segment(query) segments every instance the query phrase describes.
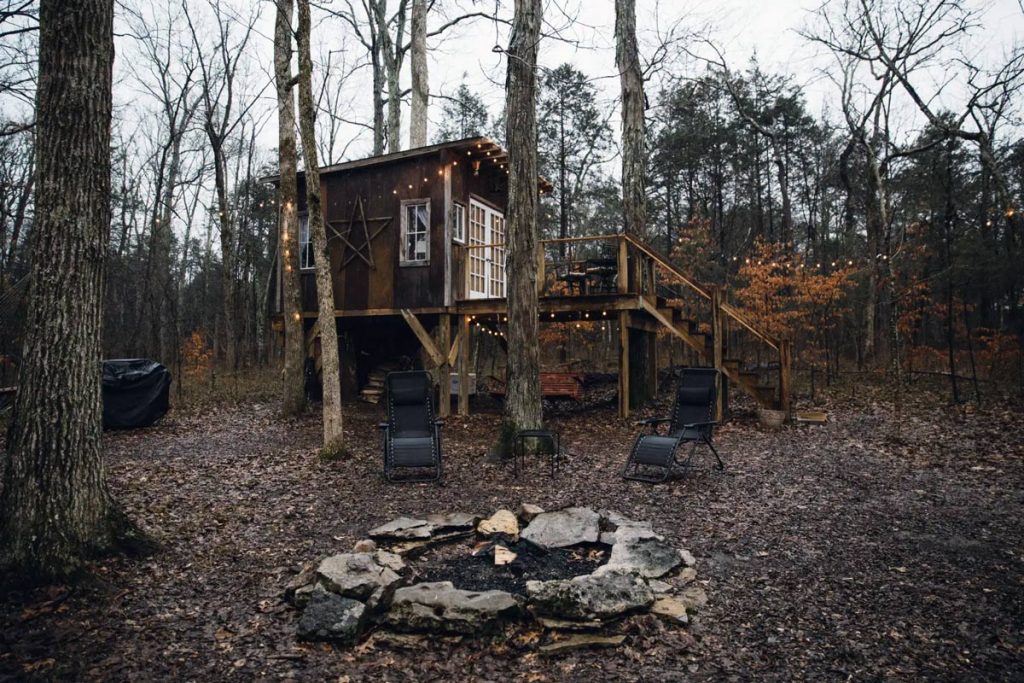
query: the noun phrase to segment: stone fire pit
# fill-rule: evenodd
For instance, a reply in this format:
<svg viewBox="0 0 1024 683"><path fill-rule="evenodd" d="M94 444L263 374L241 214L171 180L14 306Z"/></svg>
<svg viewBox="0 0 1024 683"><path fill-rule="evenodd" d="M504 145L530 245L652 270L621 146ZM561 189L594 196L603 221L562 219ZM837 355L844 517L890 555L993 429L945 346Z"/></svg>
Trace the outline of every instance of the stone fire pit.
<svg viewBox="0 0 1024 683"><path fill-rule="evenodd" d="M488 518L462 513L436 514L419 518L401 517L369 531L369 539L359 541L350 552L333 555L309 566L289 584L285 597L301 611L296 632L300 639L352 644L373 627L395 631L469 635L496 634L512 623L533 621L550 630L599 631L632 614L653 613L679 628L688 625L689 614L707 602L703 589L693 583L696 575L692 553L668 544L647 522L631 520L615 512L576 507L549 512L524 504L517 513L500 509ZM594 637L590 644L617 644L622 639Z"/></svg>

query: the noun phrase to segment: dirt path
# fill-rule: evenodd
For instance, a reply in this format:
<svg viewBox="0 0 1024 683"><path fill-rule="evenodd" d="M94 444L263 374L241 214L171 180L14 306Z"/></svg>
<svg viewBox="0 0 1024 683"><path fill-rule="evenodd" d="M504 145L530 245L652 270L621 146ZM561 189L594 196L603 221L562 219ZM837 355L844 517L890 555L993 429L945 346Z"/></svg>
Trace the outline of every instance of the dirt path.
<svg viewBox="0 0 1024 683"><path fill-rule="evenodd" d="M994 680L1024 678L1024 477L1021 420L1014 411L972 416L903 417L900 443L892 441L890 420L865 402L833 413L834 422L824 427L798 427L771 434L742 419L727 425L718 436L729 470L654 487L623 481L618 475L636 427L607 411L555 421L574 456L555 480L537 463L518 481L480 457L497 428L493 414L451 419L445 433L447 485L387 485L380 476L376 408L351 405L346 419L355 458L349 462L321 463L316 456L318 420L280 422L269 405L255 405L194 416L169 416L159 428L106 436L114 492L130 514L163 542L164 552L139 560L114 559L97 565L97 582L68 591L60 586L26 595L6 594L0 609L0 678L115 680L279 680L577 680L782 679L841 680L902 679ZM618 509L633 518L653 520L657 529L694 552L710 601L693 630L695 639L673 636L653 620L639 622L619 649L542 659L529 633L499 642L388 642L376 637L352 651L294 642L295 611L280 602L282 588L300 563L349 548L371 526L398 515L451 510L486 512L524 502L551 509L569 504Z"/></svg>

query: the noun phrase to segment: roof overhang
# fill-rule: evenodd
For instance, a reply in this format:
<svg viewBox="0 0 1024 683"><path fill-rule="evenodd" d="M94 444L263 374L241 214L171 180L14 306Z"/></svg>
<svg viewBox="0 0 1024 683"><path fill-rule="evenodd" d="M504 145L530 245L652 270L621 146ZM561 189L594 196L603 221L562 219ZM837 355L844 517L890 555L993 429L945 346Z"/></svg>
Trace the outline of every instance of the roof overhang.
<svg viewBox="0 0 1024 683"><path fill-rule="evenodd" d="M320 171L321 176L352 170L372 167L420 157L435 155L445 150L458 157L466 157L480 162L480 168L491 165L508 174L509 152L494 140L484 136L468 138L400 151L393 153L349 161L323 167ZM538 187L543 192L550 192L554 186L546 179L538 175ZM271 175L259 179L264 182L277 184L279 175ZM304 175L301 170L298 175Z"/></svg>

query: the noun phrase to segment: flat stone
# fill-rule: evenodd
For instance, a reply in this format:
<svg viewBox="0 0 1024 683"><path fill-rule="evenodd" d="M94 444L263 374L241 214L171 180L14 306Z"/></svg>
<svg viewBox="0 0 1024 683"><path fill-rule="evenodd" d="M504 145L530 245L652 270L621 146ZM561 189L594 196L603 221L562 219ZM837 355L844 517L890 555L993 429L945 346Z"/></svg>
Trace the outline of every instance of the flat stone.
<svg viewBox="0 0 1024 683"><path fill-rule="evenodd" d="M305 607L309 602L312 595L317 591L326 592L323 587L316 583L311 583L296 589L293 593L291 601L296 607L301 608Z"/></svg>
<svg viewBox="0 0 1024 683"><path fill-rule="evenodd" d="M344 553L325 558L317 568L317 576L320 583L329 591L343 596L365 601L378 588L388 589L401 581L401 577L391 568L378 564L371 555L364 553Z"/></svg>
<svg viewBox="0 0 1024 683"><path fill-rule="evenodd" d="M655 578L663 576L681 564L682 558L679 549L655 537L647 536L645 530L622 527L616 532L618 538L612 548L608 563L598 568L593 574L602 575L609 572L638 574L647 578Z"/></svg>
<svg viewBox="0 0 1024 683"><path fill-rule="evenodd" d="M599 620L581 620L559 619L547 617L539 617L535 620L546 628L554 630L564 630L577 631L598 630L604 627L605 623Z"/></svg>
<svg viewBox="0 0 1024 683"><path fill-rule="evenodd" d="M691 567L686 567L677 575L676 580L679 584L684 585L691 583L695 580L697 574L695 569ZM685 564L685 557L684 562Z"/></svg>
<svg viewBox="0 0 1024 683"><path fill-rule="evenodd" d="M387 551L379 550L373 553L374 561L380 566L388 568L395 572L400 572L405 569L406 565L400 555Z"/></svg>
<svg viewBox="0 0 1024 683"><path fill-rule="evenodd" d="M480 516L467 513L456 512L452 513L438 513L427 515L425 519L428 523L432 524L437 532L452 532L456 531L467 532L471 532L480 519Z"/></svg>
<svg viewBox="0 0 1024 683"><path fill-rule="evenodd" d="M356 542L353 547L353 552L362 553L370 553L377 550L377 545L372 539L363 539Z"/></svg>
<svg viewBox="0 0 1024 683"><path fill-rule="evenodd" d="M641 521L628 518L616 511L604 510L600 513L602 521L602 528L606 528L612 531L617 530L620 526L624 526L650 529L652 525L650 521Z"/></svg>
<svg viewBox="0 0 1024 683"><path fill-rule="evenodd" d="M651 606L655 599L654 594L643 577L631 574L607 573L599 576L592 574L573 578L548 581L528 581L526 588L530 608L536 615L561 619L591 620L595 619L608 620L617 618L627 613Z"/></svg>
<svg viewBox="0 0 1024 683"><path fill-rule="evenodd" d="M566 638L540 647L541 655L552 656L587 648L600 648L617 647L625 641L626 635L605 636L585 634L574 634Z"/></svg>
<svg viewBox="0 0 1024 683"><path fill-rule="evenodd" d="M697 611L706 605L708 600L706 593L702 587L695 585L691 585L682 591L678 597L679 601L685 605L688 612L692 612Z"/></svg>
<svg viewBox="0 0 1024 683"><path fill-rule="evenodd" d="M494 565L501 566L511 564L517 557L516 553L501 545L494 546Z"/></svg>
<svg viewBox="0 0 1024 683"><path fill-rule="evenodd" d="M391 628L402 631L425 631L446 633L469 634L492 632L503 622L518 615L520 611L519 604L512 595L506 592L494 590L479 592L456 589L451 582L419 583L417 585L396 589L386 619Z"/></svg>
<svg viewBox="0 0 1024 683"><path fill-rule="evenodd" d="M533 520L538 515L543 513L544 511L541 507L532 504L524 503L519 508L517 512L519 519L527 524Z"/></svg>
<svg viewBox="0 0 1024 683"><path fill-rule="evenodd" d="M675 625L687 625L689 621L686 606L683 602L674 598L666 596L662 596L657 599L650 609L652 613Z"/></svg>
<svg viewBox="0 0 1024 683"><path fill-rule="evenodd" d="M423 519L417 519L403 516L370 530L369 535L373 538L379 539L400 540L425 539L430 538L435 528L433 524Z"/></svg>
<svg viewBox="0 0 1024 683"><path fill-rule="evenodd" d="M622 526L614 531L605 531L601 532L599 540L600 543L611 546L615 544L619 538L628 534L633 537L648 538L663 540L663 537L655 533L652 528L640 526L635 527L629 526Z"/></svg>
<svg viewBox="0 0 1024 683"><path fill-rule="evenodd" d="M596 512L588 508L578 507L571 507L557 511L538 514L522 532L522 537L544 547L553 548L565 547L583 543L597 543L600 531L599 527L600 517Z"/></svg>
<svg viewBox="0 0 1024 683"><path fill-rule="evenodd" d="M308 562L301 566L299 570L286 584L284 594L285 601L295 604L295 595L301 589L315 582L316 578L315 569L317 565L313 562Z"/></svg>
<svg viewBox="0 0 1024 683"><path fill-rule="evenodd" d="M508 510L502 509L497 511L489 518L482 520L477 527L477 532L486 537L498 534L504 535L513 541L518 540L519 534L519 528L518 521L514 513Z"/></svg>
<svg viewBox="0 0 1024 683"><path fill-rule="evenodd" d="M679 552L684 565L687 567L693 567L696 563L696 559L690 551L682 548Z"/></svg>
<svg viewBox="0 0 1024 683"><path fill-rule="evenodd" d="M649 586L655 594L658 597L670 594L674 591L674 587L670 584L656 579L653 579L648 581Z"/></svg>
<svg viewBox="0 0 1024 683"><path fill-rule="evenodd" d="M361 602L324 591L322 588L313 592L299 619L297 627L297 637L302 640L324 640L345 643L352 643L359 639L364 623L365 606Z"/></svg>

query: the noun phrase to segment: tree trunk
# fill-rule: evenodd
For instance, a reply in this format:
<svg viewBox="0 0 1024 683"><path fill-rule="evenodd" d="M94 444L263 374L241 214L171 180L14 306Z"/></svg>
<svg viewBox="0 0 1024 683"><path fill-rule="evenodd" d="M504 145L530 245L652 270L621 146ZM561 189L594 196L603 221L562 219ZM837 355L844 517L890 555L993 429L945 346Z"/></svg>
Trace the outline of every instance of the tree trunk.
<svg viewBox="0 0 1024 683"><path fill-rule="evenodd" d="M227 195L227 173L224 141L214 129L213 124L208 122L207 129L214 158L214 176L220 234L221 257L222 311L222 337L224 341L223 355L225 366L229 371L234 371L236 364L235 301L235 286L234 276L235 258L234 233Z"/></svg>
<svg viewBox="0 0 1024 683"><path fill-rule="evenodd" d="M285 333L285 352L283 378L284 385L282 411L286 415L297 415L303 413L306 406L304 369L305 361L305 344L301 311L299 232L297 216L297 164L295 107L291 69L293 0L278 0L275 31L275 73L277 89L279 124L279 143L278 147L280 179L278 200L279 212L280 275L283 285L282 309Z"/></svg>
<svg viewBox="0 0 1024 683"><path fill-rule="evenodd" d="M508 378L502 445L507 448L513 431L541 427L542 419L539 368L537 277L537 213L538 197L536 99L537 89L536 66L542 16L541 0L516 0L512 30L508 52L506 90L506 136L509 152L509 185L507 226Z"/></svg>
<svg viewBox="0 0 1024 683"><path fill-rule="evenodd" d="M378 40L385 68L388 99L387 112L388 154L401 151L400 135L401 131L401 103L400 74L403 58L402 46L404 39L404 31L407 0L399 0L399 6L396 12L396 34L393 41L389 30L385 0L378 0L375 6Z"/></svg>
<svg viewBox="0 0 1024 683"><path fill-rule="evenodd" d="M622 174L625 232L643 236L646 224L646 199L645 184L646 172L644 96L642 75L636 39L635 0L615 0L616 65L620 76L622 107Z"/></svg>
<svg viewBox="0 0 1024 683"><path fill-rule="evenodd" d="M429 88L426 37L427 29L427 0L412 0L411 21L411 97L410 120L410 148L426 146L427 142Z"/></svg>
<svg viewBox="0 0 1024 683"><path fill-rule="evenodd" d="M319 167L315 141L314 108L312 92L312 64L310 48L310 0L298 0L299 102L300 129L305 166L304 171L309 227L314 249L316 280L319 308L319 321L323 378L323 415L324 439L323 456L335 456L344 452L342 422L338 336L337 332L330 257L321 202Z"/></svg>
<svg viewBox="0 0 1024 683"><path fill-rule="evenodd" d="M373 100L373 155L378 156L384 154L385 147L384 140L384 100L383 95L385 78L383 66L381 60L380 42L377 38L372 46L371 55Z"/></svg>
<svg viewBox="0 0 1024 683"><path fill-rule="evenodd" d="M39 64L36 136L37 171L36 220L32 235L32 276L18 392L9 431L6 471L0 505L0 566L35 581L68 576L80 568L83 558L113 548L126 528L108 493L101 455L100 359L104 266L110 223L110 135L112 106L113 0L43 0L40 7Z"/></svg>

